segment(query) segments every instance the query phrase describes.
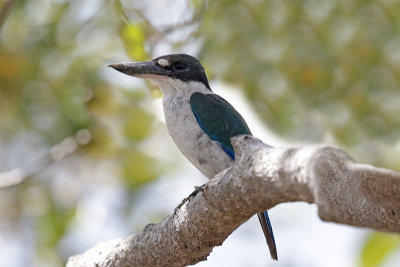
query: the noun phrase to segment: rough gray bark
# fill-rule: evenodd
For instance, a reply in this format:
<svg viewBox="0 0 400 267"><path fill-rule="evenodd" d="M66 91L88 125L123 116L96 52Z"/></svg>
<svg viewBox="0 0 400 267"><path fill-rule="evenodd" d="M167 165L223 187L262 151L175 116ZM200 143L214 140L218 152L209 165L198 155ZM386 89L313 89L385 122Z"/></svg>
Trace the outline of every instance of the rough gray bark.
<svg viewBox="0 0 400 267"><path fill-rule="evenodd" d="M147 225L141 234L101 243L82 254L71 257L67 263L67 267L76 266L183 266L205 260L213 248L219 245L239 226L256 213L271 208L279 203L300 201L317 204L319 216L322 220L370 228L381 231L400 232L400 173L363 164L357 164L343 151L331 147L271 148L252 136L240 136L232 139L236 160L232 167L221 173L207 183L201 191L187 201L172 214L159 223Z"/></svg>

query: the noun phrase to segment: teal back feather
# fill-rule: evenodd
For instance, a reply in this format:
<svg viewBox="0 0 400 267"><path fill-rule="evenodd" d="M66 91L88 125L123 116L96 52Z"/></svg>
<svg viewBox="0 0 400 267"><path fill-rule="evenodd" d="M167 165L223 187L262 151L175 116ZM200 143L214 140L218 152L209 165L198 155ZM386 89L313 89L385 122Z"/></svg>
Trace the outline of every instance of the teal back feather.
<svg viewBox="0 0 400 267"><path fill-rule="evenodd" d="M230 138L238 135L245 134L252 135L246 123L239 113L225 100L221 97L215 94L205 94L197 92L192 94L190 100L191 108L196 119L202 130L213 140L219 143L222 149L233 159L235 158L233 147L230 142Z"/></svg>

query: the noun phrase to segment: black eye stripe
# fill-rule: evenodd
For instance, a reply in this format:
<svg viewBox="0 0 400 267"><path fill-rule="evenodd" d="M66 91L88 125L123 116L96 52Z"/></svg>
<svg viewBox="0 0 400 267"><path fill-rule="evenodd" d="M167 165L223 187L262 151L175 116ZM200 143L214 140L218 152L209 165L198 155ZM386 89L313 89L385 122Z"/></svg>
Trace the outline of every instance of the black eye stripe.
<svg viewBox="0 0 400 267"><path fill-rule="evenodd" d="M166 75L174 79L180 80L184 82L189 82L193 81L202 83L207 88L211 90L208 83L208 80L203 67L199 61L195 58L191 56L183 54L173 54L171 55L166 55L153 59L157 65L164 69Z"/></svg>
<svg viewBox="0 0 400 267"><path fill-rule="evenodd" d="M185 64L181 62L176 62L173 66L174 69L177 70L182 70L186 68L187 67L186 64Z"/></svg>

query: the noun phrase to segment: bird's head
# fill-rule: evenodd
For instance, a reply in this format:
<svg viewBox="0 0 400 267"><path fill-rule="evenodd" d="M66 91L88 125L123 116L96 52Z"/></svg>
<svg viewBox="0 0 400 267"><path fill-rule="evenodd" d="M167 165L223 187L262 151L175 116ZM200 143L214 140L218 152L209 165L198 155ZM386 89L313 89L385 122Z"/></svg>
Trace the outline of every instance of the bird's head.
<svg viewBox="0 0 400 267"><path fill-rule="evenodd" d="M159 85L164 94L164 90L184 90L190 82L195 82L200 83L210 90L207 77L202 64L194 57L184 54L172 54L170 55L166 55L156 58L151 61L130 63L124 63L110 64L109 67L128 75L140 78L145 78L150 79L159 84Z"/></svg>

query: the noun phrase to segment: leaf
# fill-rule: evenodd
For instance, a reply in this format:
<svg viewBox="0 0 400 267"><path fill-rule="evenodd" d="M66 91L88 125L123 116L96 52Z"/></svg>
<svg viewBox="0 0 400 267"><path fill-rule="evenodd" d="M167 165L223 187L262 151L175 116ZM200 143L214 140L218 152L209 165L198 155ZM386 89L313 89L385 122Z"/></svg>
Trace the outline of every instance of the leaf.
<svg viewBox="0 0 400 267"><path fill-rule="evenodd" d="M125 46L125 49L128 55L132 58L137 61L143 61L147 59L148 58L148 54L146 52L144 44L145 38L144 33L140 25L130 24L125 24L121 32L121 37Z"/></svg>
<svg viewBox="0 0 400 267"><path fill-rule="evenodd" d="M370 235L362 250L360 259L362 267L373 267L380 266L388 255L400 246L400 237L395 234L382 233L376 232Z"/></svg>

